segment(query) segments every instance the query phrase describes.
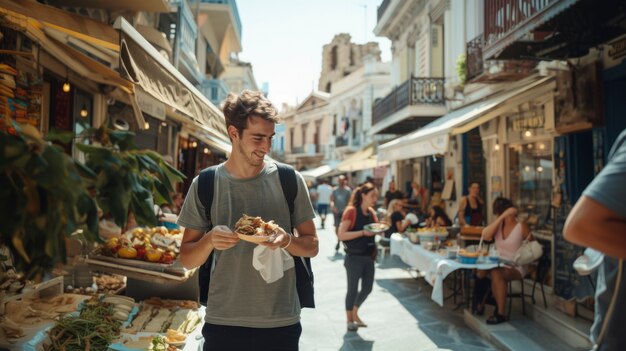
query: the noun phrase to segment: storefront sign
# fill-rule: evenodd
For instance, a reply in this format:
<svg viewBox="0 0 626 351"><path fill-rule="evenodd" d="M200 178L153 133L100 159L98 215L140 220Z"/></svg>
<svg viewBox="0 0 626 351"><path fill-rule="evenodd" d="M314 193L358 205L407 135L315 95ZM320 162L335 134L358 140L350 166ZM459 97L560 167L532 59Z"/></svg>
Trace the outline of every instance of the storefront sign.
<svg viewBox="0 0 626 351"><path fill-rule="evenodd" d="M514 131L518 132L527 130L532 129L536 129L543 128L545 123L545 116L541 113L530 117L520 117L511 121L512 126Z"/></svg>
<svg viewBox="0 0 626 351"><path fill-rule="evenodd" d="M165 104L159 101L148 94L136 88L136 99L139 106L142 112L154 117L160 120L165 121L166 117Z"/></svg>
<svg viewBox="0 0 626 351"><path fill-rule="evenodd" d="M626 38L622 38L622 39L616 41L610 44L612 46L611 47L608 52L609 57L616 59L622 56L626 55Z"/></svg>

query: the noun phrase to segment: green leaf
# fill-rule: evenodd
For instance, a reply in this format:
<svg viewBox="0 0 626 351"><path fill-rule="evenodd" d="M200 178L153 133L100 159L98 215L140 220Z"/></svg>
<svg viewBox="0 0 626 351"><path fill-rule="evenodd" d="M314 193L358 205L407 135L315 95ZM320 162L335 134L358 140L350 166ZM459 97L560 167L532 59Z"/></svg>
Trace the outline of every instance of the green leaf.
<svg viewBox="0 0 626 351"><path fill-rule="evenodd" d="M73 132L69 131L60 130L55 128L51 128L48 132L44 139L48 141L56 141L64 144L68 144L71 143L75 135Z"/></svg>
<svg viewBox="0 0 626 351"><path fill-rule="evenodd" d="M91 180L95 180L98 176L92 169L86 166L79 162L75 163L76 168L79 173L81 177L86 178Z"/></svg>
<svg viewBox="0 0 626 351"><path fill-rule="evenodd" d="M111 142L119 147L121 151L133 150L137 148L136 147L133 140L135 136L134 132L126 131L120 131L111 130L109 133L109 137Z"/></svg>

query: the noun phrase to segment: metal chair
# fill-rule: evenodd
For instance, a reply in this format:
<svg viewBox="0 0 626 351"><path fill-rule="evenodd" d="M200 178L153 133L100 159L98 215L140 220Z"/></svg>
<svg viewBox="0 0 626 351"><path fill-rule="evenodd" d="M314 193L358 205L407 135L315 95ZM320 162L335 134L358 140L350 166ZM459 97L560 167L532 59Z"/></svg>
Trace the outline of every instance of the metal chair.
<svg viewBox="0 0 626 351"><path fill-rule="evenodd" d="M512 292L512 281L508 281L507 294L508 301L507 312L507 318L510 319L510 316L513 298L521 298L523 315L525 315L525 298L530 296L533 305L537 303L534 296L537 284L541 285L540 286L544 304L544 308L547 308L547 302L544 287L544 282L547 275L549 273L551 262L550 258L546 256L542 256L537 262L537 265L533 282L532 292L530 294L526 294L524 288L524 278L519 280L521 287L520 292Z"/></svg>

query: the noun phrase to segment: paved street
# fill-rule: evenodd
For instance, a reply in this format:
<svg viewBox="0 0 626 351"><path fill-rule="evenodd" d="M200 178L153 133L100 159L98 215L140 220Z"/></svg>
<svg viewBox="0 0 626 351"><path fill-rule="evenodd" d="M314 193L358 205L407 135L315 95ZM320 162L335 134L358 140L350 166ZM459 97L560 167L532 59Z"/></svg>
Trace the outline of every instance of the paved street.
<svg viewBox="0 0 626 351"><path fill-rule="evenodd" d="M418 281L412 278L406 266L396 257L387 256L381 264L377 264L374 289L360 310L360 316L368 326L355 332L347 332L344 307L344 301L346 290L346 277L343 265L343 253L335 254L334 248L336 237L332 228L332 218L327 219L326 229L320 229L318 217L317 221L320 240L320 254L312 261L315 275L316 309L305 309L302 314L303 331L300 344L303 351L318 350L491 350L495 349L464 325L462 314L462 310L452 311L451 303L446 300L446 307L441 308L430 299L430 286L422 280Z"/></svg>

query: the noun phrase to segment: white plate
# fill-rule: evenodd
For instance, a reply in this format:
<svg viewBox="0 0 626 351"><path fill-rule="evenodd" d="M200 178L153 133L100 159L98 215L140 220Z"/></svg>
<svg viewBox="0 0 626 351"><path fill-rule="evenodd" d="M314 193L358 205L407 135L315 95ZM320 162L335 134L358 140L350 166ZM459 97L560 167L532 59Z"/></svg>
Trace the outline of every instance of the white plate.
<svg viewBox="0 0 626 351"><path fill-rule="evenodd" d="M272 236L266 236L248 235L237 233L238 237L242 240L247 241L253 243L257 243L266 242L272 239L274 237Z"/></svg>
<svg viewBox="0 0 626 351"><path fill-rule="evenodd" d="M391 227L387 224L383 223L371 223L364 226L363 229L376 233L384 232L385 231L389 229Z"/></svg>

